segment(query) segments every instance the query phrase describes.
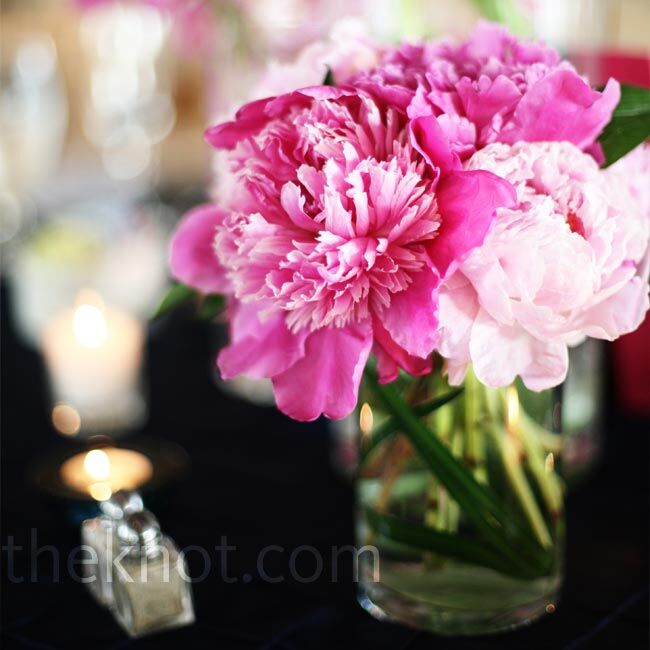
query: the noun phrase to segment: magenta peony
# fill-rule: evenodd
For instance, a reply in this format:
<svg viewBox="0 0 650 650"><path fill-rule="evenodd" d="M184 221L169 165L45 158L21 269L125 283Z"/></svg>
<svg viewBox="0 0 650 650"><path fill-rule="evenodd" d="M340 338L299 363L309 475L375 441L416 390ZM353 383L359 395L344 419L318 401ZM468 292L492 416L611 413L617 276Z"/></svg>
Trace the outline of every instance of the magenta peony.
<svg viewBox="0 0 650 650"><path fill-rule="evenodd" d="M611 340L638 327L648 307L648 287L642 262L648 253L649 225L647 215L627 196L625 186L600 170L592 158L568 143L520 143L511 147L503 144L490 145L469 159L466 169L487 169L509 180L517 188L518 206L499 208L495 224L481 247L472 251L441 289L439 318L441 327L440 353L447 358L451 383L460 383L470 361L479 380L489 386L507 386L519 374L529 389L540 390L562 383L567 371L567 345L577 344L587 336Z"/></svg>
<svg viewBox="0 0 650 650"><path fill-rule="evenodd" d="M296 419L311 420L323 413L335 419L349 414L355 406L361 375L371 349L376 353L381 380L394 380L400 367L415 375L430 372L430 356L438 341L437 294L439 283L473 247L481 243L493 220L496 207L513 204L514 192L509 183L484 170L463 171L433 116L408 121L405 115L360 93L325 87L313 87L275 98L257 101L242 108L234 121L209 129L206 139L215 146L230 150L229 165L238 189L225 202L227 214L211 207L191 213L180 227L172 246L172 270L176 277L197 287L222 286L223 271L232 288L232 343L220 353L218 361L224 379L241 374L254 378L271 377L279 408ZM213 246L214 258L206 253Z"/></svg>
<svg viewBox="0 0 650 650"><path fill-rule="evenodd" d="M599 133L608 122L620 96L619 84L611 79L602 93L593 90L568 62L561 60L557 51L538 43L520 42L503 27L487 23L480 23L471 38L464 43L434 42L418 45L406 44L385 54L380 65L367 71L361 72L349 80L355 87L361 87L407 112L412 117L431 114L438 116L456 151L464 158L469 157L475 150L494 142L513 143L519 141L569 141L583 149L591 147Z"/></svg>

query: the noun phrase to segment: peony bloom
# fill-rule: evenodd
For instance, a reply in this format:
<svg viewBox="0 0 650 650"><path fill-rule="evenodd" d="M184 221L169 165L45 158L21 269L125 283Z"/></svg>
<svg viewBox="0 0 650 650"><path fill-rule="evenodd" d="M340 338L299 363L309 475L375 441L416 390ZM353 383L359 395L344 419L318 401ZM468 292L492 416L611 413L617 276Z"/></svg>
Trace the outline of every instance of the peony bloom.
<svg viewBox="0 0 650 650"><path fill-rule="evenodd" d="M600 170L594 160L567 142L543 143L493 144L478 152L466 163L466 169L487 169L509 180L517 190L518 206L498 209L496 222L481 247L471 252L441 289L439 316L441 330L440 353L447 358L450 382L460 383L470 361L480 382L493 387L508 385L519 375L530 389L541 390L562 383L568 367L567 346L580 343L586 336L610 340L637 328L648 308L648 284L642 266L648 250L649 226L647 216L634 204L621 183L612 183L609 174Z"/></svg>
<svg viewBox="0 0 650 650"><path fill-rule="evenodd" d="M518 141L568 141L585 150L591 147L610 117L621 96L618 82L610 80L602 93L593 90L567 61L562 61L557 51L538 43L520 42L503 27L488 23L480 23L471 38L464 43L434 42L417 45L408 44L386 53L380 66L353 76L350 82L399 107L413 117L431 114L437 115L455 149L463 159L471 156L474 151L494 142L514 143Z"/></svg>
<svg viewBox="0 0 650 650"><path fill-rule="evenodd" d="M217 260L232 288L231 344L220 353L218 363L223 377L272 378L278 408L298 420L313 420L322 413L331 418L345 417L355 407L362 372L371 349L376 353L381 381L394 380L400 367L414 374L426 374L431 368L430 355L438 342L437 295L439 283L473 247L481 243L492 222L496 207L514 204L514 191L510 184L483 170L463 171L435 117L429 115L409 122L404 114L361 93L325 87L313 87L275 98L260 100L241 108L234 121L210 129L205 137L216 147L227 149L233 190L225 202L226 214L214 208L187 217L172 245L172 269L177 278L191 281L200 274L189 256L176 252L194 247L202 257L211 245L215 256L209 263L214 275L208 280L217 284L223 279Z"/></svg>

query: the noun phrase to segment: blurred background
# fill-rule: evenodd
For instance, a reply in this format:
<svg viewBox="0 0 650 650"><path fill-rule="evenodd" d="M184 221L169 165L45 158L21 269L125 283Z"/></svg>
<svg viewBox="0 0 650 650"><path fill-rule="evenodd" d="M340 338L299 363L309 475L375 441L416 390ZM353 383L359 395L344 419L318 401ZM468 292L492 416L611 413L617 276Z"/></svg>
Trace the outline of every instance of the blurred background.
<svg viewBox="0 0 650 650"><path fill-rule="evenodd" d="M215 163L202 131L260 92L268 67L288 63L305 47L352 28L383 41L467 34L480 17L502 22L519 35L540 38L562 51L597 86L613 75L623 82L650 87L650 4L649 0L104 0L2 0L0 18L0 255L2 326L2 420L4 540L7 534L25 535L36 524L70 545L79 531L60 532L59 517L76 525L87 509L81 502L121 487L144 487L171 524L176 538L190 545L205 532L198 525L215 514L202 511L196 491L222 492L221 522L237 522L238 511L259 507L259 491L241 477L281 475L284 467L293 481L281 485L278 500L269 506L274 531L290 530L300 504L314 498L325 499L322 489L296 497L293 489L319 477L336 494L326 510L349 498L348 487L330 487L348 461L344 428L333 434L323 421L308 426L288 421L269 407L268 387L244 383L224 388L216 378L212 360L225 335L224 327L195 322L190 312L150 321L168 285L167 255L170 232L185 210L212 196ZM565 428L575 436L570 458L576 478L587 473L608 445L601 434L628 421L632 437L646 428L650 411L650 326L647 320L640 330L609 347L594 342L573 352L572 373L566 385ZM64 459L121 441L150 462L134 475L99 476L64 477L58 469ZM14 587L11 606L2 610L11 626L41 605L52 622L52 590L36 592ZM278 458L273 471L266 460L288 445L306 459L304 476ZM164 493L188 464L213 482L205 487L187 483ZM17 638L47 639L36 617L6 638L18 648ZM86 607L81 587L68 594L75 606ZM281 499L293 499L294 511L277 510ZM252 466L234 473L232 462L238 458ZM50 497L67 508L46 512ZM350 534L351 516L340 524L343 536ZM309 478L309 458L321 469Z"/></svg>
<svg viewBox="0 0 650 650"><path fill-rule="evenodd" d="M263 93L266 69L293 60L303 47L338 36L346 27L383 41L467 34L480 17L500 21L519 34L544 39L567 55L597 85L614 75L623 82L649 86L648 39L650 4L647 0L457 0L451 3L413 0L3 0L2 9L0 128L0 240L3 284L11 288L6 304L22 342L44 352L50 374L53 404L73 395L94 414L100 397L81 395L53 351L61 347L56 324L64 312L84 304L111 310L132 323L120 326L132 349L129 367L113 369L133 392L137 387L144 326L167 286L166 263L168 236L183 210L208 196L214 164L201 135L206 126L231 115L238 105ZM144 405L124 394L120 397L128 416L117 427L144 416ZM624 396L635 409L648 409L647 394ZM105 426L103 415L97 423L81 421L92 428ZM634 338L627 337L620 345L623 354ZM649 335L647 325L635 338Z"/></svg>

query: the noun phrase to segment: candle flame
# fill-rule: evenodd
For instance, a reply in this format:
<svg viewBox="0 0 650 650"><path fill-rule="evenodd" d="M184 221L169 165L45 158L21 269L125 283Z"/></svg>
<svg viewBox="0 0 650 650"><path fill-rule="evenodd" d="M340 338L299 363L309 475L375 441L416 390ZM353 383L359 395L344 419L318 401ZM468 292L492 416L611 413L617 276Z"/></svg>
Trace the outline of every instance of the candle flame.
<svg viewBox="0 0 650 650"><path fill-rule="evenodd" d="M106 319L101 309L96 306L87 304L84 304L77 307L74 312L73 319L73 329L75 336L81 345L90 348L95 348L99 347L106 341L107 335Z"/></svg>
<svg viewBox="0 0 650 650"><path fill-rule="evenodd" d="M100 449L96 449L88 452L84 459L83 466L85 471L90 477L96 481L104 481L109 478L110 472L110 461L108 455Z"/></svg>

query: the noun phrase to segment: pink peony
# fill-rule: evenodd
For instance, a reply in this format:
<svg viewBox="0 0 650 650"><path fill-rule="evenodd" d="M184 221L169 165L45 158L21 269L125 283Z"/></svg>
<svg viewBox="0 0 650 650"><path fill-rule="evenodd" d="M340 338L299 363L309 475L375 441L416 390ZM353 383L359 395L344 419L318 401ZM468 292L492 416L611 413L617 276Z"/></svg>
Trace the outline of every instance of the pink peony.
<svg viewBox="0 0 650 650"><path fill-rule="evenodd" d="M514 143L518 141L570 141L582 149L590 148L609 119L620 98L620 90L617 82L611 79L602 93L593 90L567 61L562 61L556 51L539 43L520 42L503 27L488 23L480 23L470 39L464 43L436 42L414 45L408 44L386 53L380 66L358 74L348 81L356 86L361 87L406 111L413 117L431 114L438 116L454 147L463 159L469 157L474 151L494 142Z"/></svg>
<svg viewBox="0 0 650 650"><path fill-rule="evenodd" d="M648 307L648 287L641 264L648 251L649 225L647 217L634 204L620 182L613 183L607 173L600 170L594 160L569 143L546 143L492 144L475 154L466 165L467 170L487 169L509 180L517 190L518 206L498 209L496 222L481 247L471 252L441 289L439 316L441 330L440 353L447 358L450 382L460 383L470 361L480 382L492 387L508 385L519 374L528 387L538 391L562 383L567 371L567 345L575 345L588 336L611 340L638 327Z"/></svg>
<svg viewBox="0 0 650 650"><path fill-rule="evenodd" d="M233 290L232 341L217 359L224 379L243 374L253 378L271 377L279 409L299 420L313 420L321 414L338 419L350 413L356 404L360 379L369 353L374 348L382 381L394 380L400 367L416 375L431 371L430 355L438 342L437 295L439 283L473 247L481 243L492 222L496 207L513 203L514 191L507 182L481 170L463 171L433 115L408 121L404 114L361 93L325 87L314 87L249 104L238 112L235 120L210 129L206 137L213 146L228 149L233 192L226 199L227 216L215 209L210 218L199 212L187 218L172 244L173 273L184 282L199 275L191 256L176 253L194 246L202 257L211 245ZM210 259L215 284L223 278Z"/></svg>
<svg viewBox="0 0 650 650"><path fill-rule="evenodd" d="M213 242L218 228L228 216L227 212L215 206L207 204L195 208L186 214L176 228L170 252L170 267L172 275L179 281L188 286L193 287L206 294L231 294L231 287L224 270L218 262L214 253Z"/></svg>

